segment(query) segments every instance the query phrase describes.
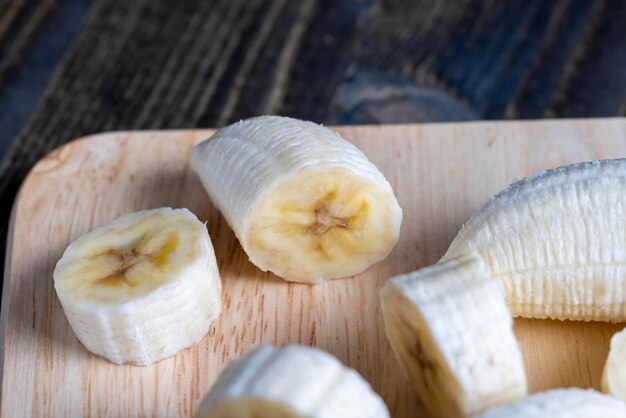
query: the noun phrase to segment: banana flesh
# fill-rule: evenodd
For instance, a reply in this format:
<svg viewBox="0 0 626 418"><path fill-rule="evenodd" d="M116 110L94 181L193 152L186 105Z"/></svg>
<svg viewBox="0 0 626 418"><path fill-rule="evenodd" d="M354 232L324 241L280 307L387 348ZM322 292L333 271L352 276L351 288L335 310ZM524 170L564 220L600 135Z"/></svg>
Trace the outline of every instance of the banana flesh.
<svg viewBox="0 0 626 418"><path fill-rule="evenodd" d="M503 287L507 301L514 315L522 317L621 322L626 320L626 236L623 232L626 228L626 159L581 163L542 172L515 183L492 198L465 224L452 243L443 260L452 258L471 250L477 251L483 258L491 274Z"/></svg>
<svg viewBox="0 0 626 418"><path fill-rule="evenodd" d="M512 331L512 320L498 283L489 277L479 256L470 253L443 263L390 279L380 292L386 332L395 354L406 376L423 405L433 417L468 417L494 406L522 398L527 394L527 383L520 349Z"/></svg>
<svg viewBox="0 0 626 418"><path fill-rule="evenodd" d="M199 407L196 418L250 418L261 417L286 418L388 418L389 414L385 404L378 395L374 393L368 383L355 371L346 367L334 357L320 350L302 346L292 345L282 348L277 348L270 346L262 346L228 365Z"/></svg>
<svg viewBox="0 0 626 418"><path fill-rule="evenodd" d="M602 391L612 395L626 402L626 328L613 336L611 340L609 353L604 368L602 378Z"/></svg>
<svg viewBox="0 0 626 418"><path fill-rule="evenodd" d="M590 418L626 418L626 404L618 400L590 389L568 388L570 389L557 389L539 393L517 402L507 405L495 408L483 414L476 416L476 418Z"/></svg>
<svg viewBox="0 0 626 418"><path fill-rule="evenodd" d="M328 129L313 123L283 117L265 116L242 121L222 129L209 139L194 148L191 155L191 164L213 201L234 231L251 261L263 271L270 271L287 280L312 283L354 275L386 257L398 240L402 213L391 187L383 175L356 147Z"/></svg>
<svg viewBox="0 0 626 418"><path fill-rule="evenodd" d="M207 332L212 321L219 315L221 307L221 283L213 248L205 226L187 209L158 208L125 215L80 237L69 246L57 264L53 273L56 291L72 329L83 345L91 352L118 364L146 365L170 356L202 339Z"/></svg>

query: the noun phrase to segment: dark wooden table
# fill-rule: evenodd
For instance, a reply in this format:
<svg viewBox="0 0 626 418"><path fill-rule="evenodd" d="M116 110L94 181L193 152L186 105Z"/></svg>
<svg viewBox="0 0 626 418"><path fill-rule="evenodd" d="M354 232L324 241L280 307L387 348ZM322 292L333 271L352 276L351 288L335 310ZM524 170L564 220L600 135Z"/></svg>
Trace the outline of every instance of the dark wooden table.
<svg viewBox="0 0 626 418"><path fill-rule="evenodd" d="M329 124L446 121L479 119L606 116L626 114L626 0L551 0L294 0L0 0L0 158L0 245L4 245L5 230L12 200L24 175L37 159L62 143L87 134L109 130L214 127L257 114L282 114Z"/></svg>

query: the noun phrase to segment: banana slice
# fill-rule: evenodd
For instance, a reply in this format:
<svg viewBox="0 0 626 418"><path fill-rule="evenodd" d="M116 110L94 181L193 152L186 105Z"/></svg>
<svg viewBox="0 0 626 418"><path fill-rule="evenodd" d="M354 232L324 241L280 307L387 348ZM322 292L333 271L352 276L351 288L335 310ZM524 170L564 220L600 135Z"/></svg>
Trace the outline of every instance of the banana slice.
<svg viewBox="0 0 626 418"><path fill-rule="evenodd" d="M488 277L481 259L475 254L467 254L450 261L391 279L381 290L382 308L387 336L407 378L426 409L435 417L468 417L494 406L522 398L527 394L527 385L523 362L518 344L512 331L512 319L497 282Z"/></svg>
<svg viewBox="0 0 626 418"><path fill-rule="evenodd" d="M187 209L160 208L125 215L80 237L68 247L57 264L53 274L56 291L74 333L88 350L117 364L147 365L175 354L179 351L200 341L208 331L210 325L221 311L221 283L212 245L205 226Z"/></svg>
<svg viewBox="0 0 626 418"><path fill-rule="evenodd" d="M568 388L570 389L557 389L539 393L522 400L503 406L492 409L483 414L476 416L475 418L574 418L626 418L626 404L609 396L602 394L590 389Z"/></svg>
<svg viewBox="0 0 626 418"><path fill-rule="evenodd" d="M626 159L581 163L542 172L515 183L488 201L479 212L472 216L453 241L444 258L450 259L470 250L476 250L481 254L492 276L500 281L508 303L514 315L527 317L577 320L626 321L626 234L622 233L626 228Z"/></svg>
<svg viewBox="0 0 626 418"><path fill-rule="evenodd" d="M196 415L197 418L253 418L260 417L283 418L388 418L389 413L383 401L357 372L345 366L330 354L310 347L293 345L283 348L277 348L270 346L262 346L228 365L201 404Z"/></svg>
<svg viewBox="0 0 626 418"><path fill-rule="evenodd" d="M191 155L191 164L212 199L234 231L251 261L263 271L270 271L290 281L312 282L355 275L386 257L398 240L402 213L391 187L383 175L356 147L328 129L313 123L283 117L265 116L242 121L222 129L211 138L195 147Z"/></svg>
<svg viewBox="0 0 626 418"><path fill-rule="evenodd" d="M607 360L604 367L602 378L602 391L612 395L622 400L626 401L626 329L613 335L610 344L610 348Z"/></svg>

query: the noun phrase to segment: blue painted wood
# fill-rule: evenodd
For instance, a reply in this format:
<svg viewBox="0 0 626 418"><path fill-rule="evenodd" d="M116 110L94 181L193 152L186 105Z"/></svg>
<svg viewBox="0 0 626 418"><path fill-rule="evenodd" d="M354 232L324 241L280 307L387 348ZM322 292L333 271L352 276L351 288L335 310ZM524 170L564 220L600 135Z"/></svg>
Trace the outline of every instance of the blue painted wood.
<svg viewBox="0 0 626 418"><path fill-rule="evenodd" d="M556 92L549 116L568 117L591 117L612 116L617 114L626 115L626 2L610 0L599 3L592 20L585 30L584 36L577 46L567 69Z"/></svg>
<svg viewBox="0 0 626 418"><path fill-rule="evenodd" d="M68 47L82 26L93 0L64 0L50 15L37 31L34 38L25 50L21 51L21 57L13 71L7 71L0 81L0 160L28 119L31 115L36 105ZM0 62L2 62L26 22L17 21L13 29L0 45ZM24 14L24 20L27 16L32 15L32 11Z"/></svg>

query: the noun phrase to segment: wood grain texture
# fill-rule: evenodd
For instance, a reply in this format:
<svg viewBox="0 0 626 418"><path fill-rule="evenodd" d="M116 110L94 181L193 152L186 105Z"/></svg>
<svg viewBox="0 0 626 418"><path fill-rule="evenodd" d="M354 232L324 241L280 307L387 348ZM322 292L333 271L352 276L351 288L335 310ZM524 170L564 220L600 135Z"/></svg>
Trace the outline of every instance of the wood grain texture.
<svg viewBox="0 0 626 418"><path fill-rule="evenodd" d="M297 342L324 348L364 375L385 400L396 418L418 417L419 404L402 378L384 333L377 291L389 277L437 262L464 221L492 195L516 179L547 168L591 159L621 157L626 153L626 121L620 118L589 121L560 121L342 127L336 129L362 149L385 174L395 190L405 215L400 242L389 258L356 277L313 286L289 283L254 268L186 162L192 146L210 135L211 131L153 131L100 134L66 145L39 161L24 183L15 204L11 224L2 302L2 417L60 417L79 416L110 417L190 417L226 362L262 343L284 344ZM162 206L187 207L208 223L224 285L224 311L202 343L149 367L116 366L87 352L73 336L53 289L52 271L66 246L81 234L126 212ZM599 323L578 323L517 319L515 329L521 341L532 391L561 386L598 386L610 336L622 326Z"/></svg>
<svg viewBox="0 0 626 418"><path fill-rule="evenodd" d="M0 0L0 202L0 265L10 209L15 193L29 169L47 152L74 138L102 131L212 127L260 114L279 114L329 124L349 124L454 121L470 119L609 116L626 114L626 35L626 2L603 0L323 0L204 0Z"/></svg>

